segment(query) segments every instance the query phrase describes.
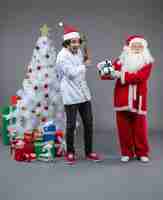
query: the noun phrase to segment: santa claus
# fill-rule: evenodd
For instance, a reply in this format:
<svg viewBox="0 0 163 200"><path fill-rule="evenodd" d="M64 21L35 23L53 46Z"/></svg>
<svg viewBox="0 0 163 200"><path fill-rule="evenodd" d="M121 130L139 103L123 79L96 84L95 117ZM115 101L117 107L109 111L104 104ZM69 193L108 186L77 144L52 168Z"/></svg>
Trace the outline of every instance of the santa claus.
<svg viewBox="0 0 163 200"><path fill-rule="evenodd" d="M118 59L113 62L112 68L110 68L101 74L101 79L104 80L112 79L116 79L116 83L114 93L114 106L116 113L116 117L118 133L120 143L121 153L121 162L128 162L132 158L136 156L140 161L145 162L149 162L149 151L147 121L147 93L148 87L147 83L149 79L151 72L154 60L148 48L148 44L144 37L138 35L134 35L129 37L126 41L126 43L122 52ZM103 62L97 65L99 66L104 64Z"/></svg>

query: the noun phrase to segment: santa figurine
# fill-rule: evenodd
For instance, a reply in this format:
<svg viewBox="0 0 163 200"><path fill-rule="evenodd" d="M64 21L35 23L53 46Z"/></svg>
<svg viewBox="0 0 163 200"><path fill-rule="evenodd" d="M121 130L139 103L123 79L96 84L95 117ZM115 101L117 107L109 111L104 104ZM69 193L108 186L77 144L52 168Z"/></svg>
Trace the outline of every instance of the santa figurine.
<svg viewBox="0 0 163 200"><path fill-rule="evenodd" d="M114 93L114 106L116 113L116 120L121 151L121 162L127 162L134 157L137 157L140 161L145 162L149 162L149 148L148 139L147 116L147 98L148 82L153 66L154 60L150 52L148 47L148 43L143 36L137 35L133 35L128 38L121 54L118 59L115 60L112 65L112 70L109 69L109 72L104 73L99 77L103 80L115 79L116 81ZM98 64L98 68L105 63L106 62L102 62Z"/></svg>

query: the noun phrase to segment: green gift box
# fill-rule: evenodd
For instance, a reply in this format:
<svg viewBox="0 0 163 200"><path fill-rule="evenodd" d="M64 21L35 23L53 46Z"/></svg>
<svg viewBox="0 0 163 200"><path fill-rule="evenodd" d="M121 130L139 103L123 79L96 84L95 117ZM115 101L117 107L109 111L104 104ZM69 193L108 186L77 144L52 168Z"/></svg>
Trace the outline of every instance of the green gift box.
<svg viewBox="0 0 163 200"><path fill-rule="evenodd" d="M4 106L6 107L2 107L0 111L1 112L2 122L1 135L2 133L2 143L5 145L9 145L10 143L9 133L8 129L9 125L14 124L15 124L16 120L16 118L12 117L10 120L7 116L12 113L15 109L15 107L11 106Z"/></svg>
<svg viewBox="0 0 163 200"><path fill-rule="evenodd" d="M2 143L5 145L9 145L10 141L9 143L9 133L7 129L9 125L10 121L5 118L5 115L8 115L10 111L10 110L9 106L7 106L2 108L1 109L1 114L2 120L1 118L2 122L1 132L2 138Z"/></svg>
<svg viewBox="0 0 163 200"><path fill-rule="evenodd" d="M42 152L43 142L41 141L36 141L38 142L34 142L34 144L36 156L37 158Z"/></svg>
<svg viewBox="0 0 163 200"><path fill-rule="evenodd" d="M54 143L53 141L50 141L46 142L36 142L34 143L36 156L38 160L45 161L50 161L54 160L55 156L55 150Z"/></svg>

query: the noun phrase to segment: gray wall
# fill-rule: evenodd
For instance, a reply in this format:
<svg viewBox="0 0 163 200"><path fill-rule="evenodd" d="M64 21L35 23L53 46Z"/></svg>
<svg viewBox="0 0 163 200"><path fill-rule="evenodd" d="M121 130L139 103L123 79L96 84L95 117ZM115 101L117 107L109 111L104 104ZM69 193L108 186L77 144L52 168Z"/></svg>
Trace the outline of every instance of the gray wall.
<svg viewBox="0 0 163 200"><path fill-rule="evenodd" d="M163 14L161 12L163 9L163 5L162 1L152 0L123 0L93 1L89 0L85 1L73 1L37 0L17 0L11 1L7 0L0 3L0 91L0 107L8 103L9 96L14 95L18 88L20 88L25 74L26 67L31 58L33 49L36 41L39 35L39 29L41 24L46 23L53 28L52 38L56 43L56 47L60 49L62 31L56 27L56 23L61 20L77 26L88 34L89 40L89 45L92 50L93 62L94 64L106 58L114 58L120 54L125 39L129 34L144 34L150 43L151 52L156 60L154 70L149 83L149 127L152 129L163 130L163 94L162 90L163 80L162 76L163 70L161 60L163 50L161 38L163 28L162 25ZM114 82L110 81L102 81L98 80L95 67L88 70L88 81L93 97L93 107L94 109L96 130L107 130L115 127L114 118L115 118L112 106L112 95Z"/></svg>

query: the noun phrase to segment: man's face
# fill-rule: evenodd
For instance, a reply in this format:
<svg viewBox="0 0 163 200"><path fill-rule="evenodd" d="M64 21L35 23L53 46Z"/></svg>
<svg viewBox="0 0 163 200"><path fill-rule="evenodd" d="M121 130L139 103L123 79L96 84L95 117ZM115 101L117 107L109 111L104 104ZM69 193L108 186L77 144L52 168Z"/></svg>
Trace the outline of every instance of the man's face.
<svg viewBox="0 0 163 200"><path fill-rule="evenodd" d="M80 47L80 39L78 38L74 38L76 39L71 39L71 42L69 46L69 50L74 54L77 54L78 50Z"/></svg>
<svg viewBox="0 0 163 200"><path fill-rule="evenodd" d="M141 54L143 52L144 48L144 46L139 42L134 42L131 44L131 48L130 46L131 53L136 54Z"/></svg>

